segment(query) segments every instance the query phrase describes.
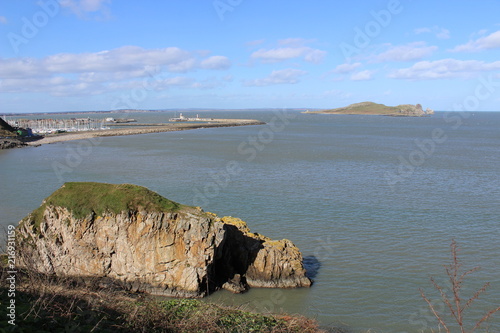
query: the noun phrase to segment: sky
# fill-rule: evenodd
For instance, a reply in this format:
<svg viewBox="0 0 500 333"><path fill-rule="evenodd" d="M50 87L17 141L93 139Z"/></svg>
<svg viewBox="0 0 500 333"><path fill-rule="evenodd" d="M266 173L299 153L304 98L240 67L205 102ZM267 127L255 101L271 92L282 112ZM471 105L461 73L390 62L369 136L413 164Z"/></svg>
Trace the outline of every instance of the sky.
<svg viewBox="0 0 500 333"><path fill-rule="evenodd" d="M213 108L220 109L273 108L333 108L364 101L393 105L418 103L438 111L500 111L500 2L496 0L449 0L435 1L426 0L346 1L320 0L313 1L275 0L130 0L40 0L6 1L0 2L0 114L16 113L137 109Z"/></svg>

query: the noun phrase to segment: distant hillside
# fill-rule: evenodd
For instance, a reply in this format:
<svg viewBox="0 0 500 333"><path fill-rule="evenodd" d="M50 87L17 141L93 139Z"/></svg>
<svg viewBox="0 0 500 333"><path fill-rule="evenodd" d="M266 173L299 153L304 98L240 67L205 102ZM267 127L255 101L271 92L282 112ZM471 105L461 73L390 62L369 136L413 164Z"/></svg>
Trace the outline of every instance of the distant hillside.
<svg viewBox="0 0 500 333"><path fill-rule="evenodd" d="M307 111L303 113L316 114L338 114L361 115L374 115L397 116L424 116L435 113L432 109L423 110L420 104L413 105L409 104L394 106L387 106L383 104L379 104L372 102L360 102L362 103L357 103L344 107L318 111Z"/></svg>

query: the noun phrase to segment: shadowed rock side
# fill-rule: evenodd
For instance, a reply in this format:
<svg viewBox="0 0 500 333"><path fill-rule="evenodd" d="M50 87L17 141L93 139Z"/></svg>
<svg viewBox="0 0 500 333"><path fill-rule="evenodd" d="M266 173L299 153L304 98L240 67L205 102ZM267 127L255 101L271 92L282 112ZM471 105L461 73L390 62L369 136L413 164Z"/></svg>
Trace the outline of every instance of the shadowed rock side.
<svg viewBox="0 0 500 333"><path fill-rule="evenodd" d="M220 219L224 224L224 228L227 235L221 254L222 260L216 260L216 269L220 272L224 272L223 281L228 281L223 284L223 288L236 292L242 291L249 287L289 288L311 286L311 281L306 276L306 271L303 266L303 260L302 255L296 246L290 241L286 239L280 240L274 240L256 233L251 233L246 223L240 219L231 217L224 217Z"/></svg>
<svg viewBox="0 0 500 333"><path fill-rule="evenodd" d="M67 183L45 200L42 206L21 221L18 227L18 255L22 265L31 267L42 273L76 277L104 278L114 280L127 290L147 292L153 294L183 297L201 297L221 288L240 293L251 287L303 287L312 285L303 266L301 252L288 240L274 241L266 237L251 233L244 221L230 217L219 218L215 214L203 212L200 208L184 206L169 201L171 207L167 209L163 200L168 200L142 187L131 185L116 185L93 183ZM94 209L84 206L89 199L84 195L92 195L90 187L98 189L96 202L109 202L109 207L100 206ZM66 198L76 199L80 192L82 197L79 205L65 203ZM128 209L118 211L122 204ZM149 194L154 204L147 202ZM141 198L132 197L141 192Z"/></svg>

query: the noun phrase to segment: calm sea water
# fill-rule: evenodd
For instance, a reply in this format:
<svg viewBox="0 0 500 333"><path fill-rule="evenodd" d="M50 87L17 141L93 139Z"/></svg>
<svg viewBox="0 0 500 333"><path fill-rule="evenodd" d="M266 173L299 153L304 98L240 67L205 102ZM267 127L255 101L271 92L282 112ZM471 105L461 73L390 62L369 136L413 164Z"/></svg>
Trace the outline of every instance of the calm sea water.
<svg viewBox="0 0 500 333"><path fill-rule="evenodd" d="M452 238L458 242L464 268L482 267L465 281L464 298L487 281L492 285L468 313L474 319L479 319L484 311L500 304L500 113L482 112L460 114L439 112L427 118L404 118L369 116L307 115L294 112L269 112L202 113L203 116L252 118L267 121L269 125L199 130L107 138L90 141L76 141L0 152L2 176L0 209L2 225L15 224L66 181L94 181L114 183L131 183L145 186L173 200L187 204L198 205L221 216L232 215L246 220L252 230L276 239L289 238L302 250L316 284L307 289L281 290L255 289L241 296L218 291L207 300L259 311L298 313L315 318L326 327L340 326L356 332L418 332L438 327L419 293L420 287L435 300L439 296L428 281L431 275L449 291L443 266L450 260L449 248ZM154 113L125 115L146 122L162 122L174 114ZM490 332L500 332L500 313L488 321Z"/></svg>

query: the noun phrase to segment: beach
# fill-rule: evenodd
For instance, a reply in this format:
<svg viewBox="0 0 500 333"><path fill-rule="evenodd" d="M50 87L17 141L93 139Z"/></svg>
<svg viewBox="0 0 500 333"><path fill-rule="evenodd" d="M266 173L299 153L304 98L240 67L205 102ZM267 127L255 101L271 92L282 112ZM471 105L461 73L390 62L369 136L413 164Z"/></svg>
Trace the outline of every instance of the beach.
<svg viewBox="0 0 500 333"><path fill-rule="evenodd" d="M232 127L237 126L260 125L265 124L264 122L252 119L214 119L208 123L190 123L186 122L157 124L124 124L119 128L115 128L102 130L88 131L74 133L60 133L46 136L39 140L27 142L28 145L33 146L38 146L44 144L48 144L67 141L87 139L97 137L118 136L144 134L195 129L219 127Z"/></svg>

